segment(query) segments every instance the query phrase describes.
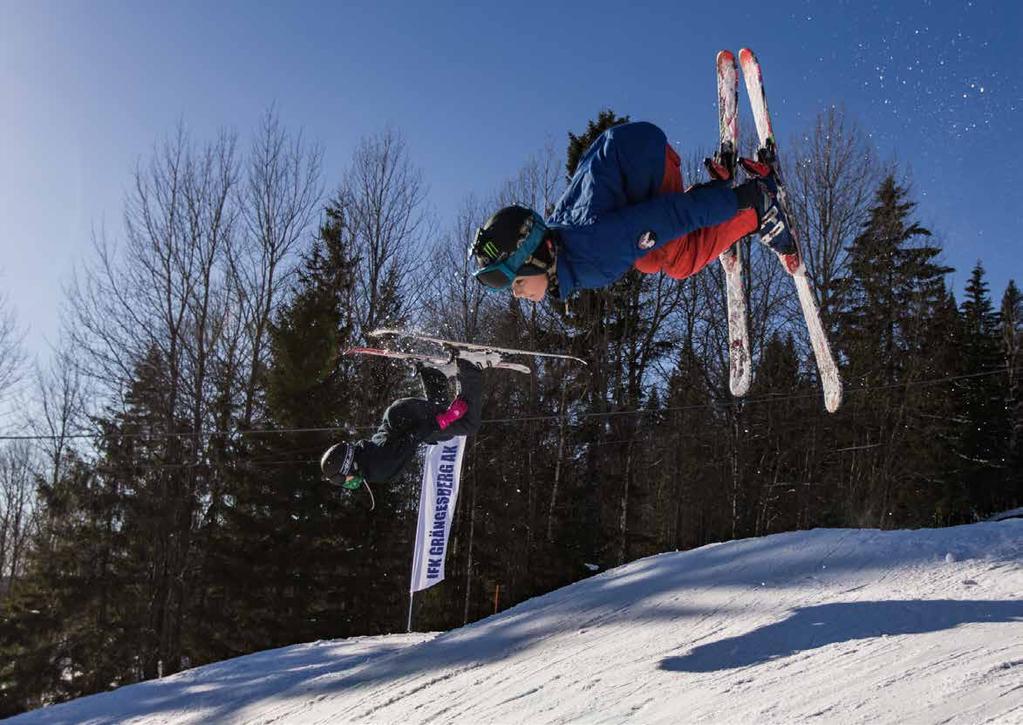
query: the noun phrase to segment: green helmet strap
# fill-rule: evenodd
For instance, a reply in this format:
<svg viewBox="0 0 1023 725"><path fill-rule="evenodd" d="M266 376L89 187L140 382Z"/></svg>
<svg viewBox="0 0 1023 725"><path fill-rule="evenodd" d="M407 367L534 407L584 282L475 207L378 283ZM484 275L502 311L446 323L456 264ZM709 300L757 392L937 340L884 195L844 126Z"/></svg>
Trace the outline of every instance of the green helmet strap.
<svg viewBox="0 0 1023 725"><path fill-rule="evenodd" d="M356 474L351 478L346 480L341 484L343 488L350 490L356 490L362 486L364 482L364 478L362 475Z"/></svg>

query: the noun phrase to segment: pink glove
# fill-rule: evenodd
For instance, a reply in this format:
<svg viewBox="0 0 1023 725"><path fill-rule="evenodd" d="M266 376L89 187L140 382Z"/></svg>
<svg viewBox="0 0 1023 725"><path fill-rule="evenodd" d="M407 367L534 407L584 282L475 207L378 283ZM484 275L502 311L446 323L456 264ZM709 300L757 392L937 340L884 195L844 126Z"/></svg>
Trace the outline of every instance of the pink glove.
<svg viewBox="0 0 1023 725"><path fill-rule="evenodd" d="M440 430L444 430L463 416L468 412L468 404L463 400L459 398L454 400L450 407L445 411L436 416L436 420Z"/></svg>

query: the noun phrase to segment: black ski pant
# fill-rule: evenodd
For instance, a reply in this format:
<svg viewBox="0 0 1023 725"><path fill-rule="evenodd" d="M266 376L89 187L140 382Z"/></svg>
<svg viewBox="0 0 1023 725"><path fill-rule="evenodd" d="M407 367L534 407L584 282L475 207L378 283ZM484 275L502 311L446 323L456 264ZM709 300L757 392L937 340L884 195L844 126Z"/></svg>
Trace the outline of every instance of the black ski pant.
<svg viewBox="0 0 1023 725"><path fill-rule="evenodd" d="M475 433L481 422L482 373L478 367L459 359L457 380L459 396L468 404L468 413L444 431L439 430L435 417L447 409L450 403L447 377L435 368L422 367L418 369L426 398L403 398L392 403L384 413L380 426L372 437L356 444L355 460L359 471L370 482L389 482L398 476L415 455L419 446L448 440L455 436Z"/></svg>
<svg viewBox="0 0 1023 725"><path fill-rule="evenodd" d="M371 438L359 443L355 456L359 472L369 481L385 483L395 479L415 455L418 448L428 437L430 424L444 408L440 405L421 398L405 398L396 401L388 407L376 432Z"/></svg>

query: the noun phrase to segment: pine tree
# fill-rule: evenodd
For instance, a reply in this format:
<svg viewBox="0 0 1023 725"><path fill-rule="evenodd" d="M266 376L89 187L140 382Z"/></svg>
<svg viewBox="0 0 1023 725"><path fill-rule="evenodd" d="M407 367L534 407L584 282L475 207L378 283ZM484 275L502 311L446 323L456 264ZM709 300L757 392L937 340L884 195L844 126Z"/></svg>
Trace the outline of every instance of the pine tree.
<svg viewBox="0 0 1023 725"><path fill-rule="evenodd" d="M135 651L128 633L136 626L133 616L141 604L116 570L116 562L124 556L111 529L123 512L111 479L96 474L80 459L67 460L64 475L54 482L39 481L38 530L32 542L25 573L0 610L0 718L32 708L108 689L111 685L134 681Z"/></svg>
<svg viewBox="0 0 1023 725"><path fill-rule="evenodd" d="M569 142L566 153L567 158L566 163L567 176L570 178L576 171L578 164L585 152L604 131L615 126L630 122L630 116L619 117L612 109L606 109L599 112L596 119L588 121L586 131L579 135L569 132Z"/></svg>
<svg viewBox="0 0 1023 725"><path fill-rule="evenodd" d="M663 506L664 549L686 549L729 538L732 528L731 489L721 483L729 479L725 473L726 462L722 442L722 426L713 405L714 395L704 361L689 341L684 341L667 381L664 401L666 410L652 452L667 475L664 481L666 499Z"/></svg>
<svg viewBox="0 0 1023 725"><path fill-rule="evenodd" d="M808 527L819 523L825 512L825 491L815 471L809 470L808 452L814 450L815 422L820 404L817 386L811 383L801 369L800 358L792 334L782 336L775 332L764 346L757 367L755 397L760 398L777 397L779 401L750 406L745 412L747 429L745 457L747 462L742 471L742 493L735 505L737 516L745 525L732 536L757 536L772 532Z"/></svg>
<svg viewBox="0 0 1023 725"><path fill-rule="evenodd" d="M0 625L0 652L16 653L9 671L0 671L14 686L4 694L3 708L36 706L94 693L177 669L187 649L187 607L192 579L167 577L181 551L186 551L189 530L187 468L178 462L184 445L178 432L186 427L183 421L167 426L159 354L155 350L136 368L123 411L94 421L102 431L95 462L73 459L56 482L39 482L39 528L31 550L24 581L20 582Z"/></svg>
<svg viewBox="0 0 1023 725"><path fill-rule="evenodd" d="M911 389L915 412L914 425L921 433L911 453L914 459L928 463L935 487L932 525L947 526L970 521L972 508L968 486L960 473L961 461L958 455L959 437L960 405L953 384L930 384ZM958 306L954 294L948 292L943 301L931 313L918 355L925 365L929 379L937 381L944 379L955 381L963 374L964 362L961 354L963 333Z"/></svg>
<svg viewBox="0 0 1023 725"><path fill-rule="evenodd" d="M1009 430L1006 445L1006 463L1004 488L1009 506L1016 507L1023 505L1023 451L1021 445L1023 430L1023 296L1014 281L1010 280L1003 296L1000 312L1001 334L1001 360L1006 370L1005 387L1005 414Z"/></svg>
<svg viewBox="0 0 1023 725"><path fill-rule="evenodd" d="M849 274L839 280L838 287L843 309L840 318L849 376L862 384L887 384L903 381L920 370L906 369L907 353L918 344L929 311L940 303L945 293L943 278L951 269L936 263L940 248L916 241L931 236L931 231L908 219L917 205L907 200L908 192L889 175L877 190L876 203L864 228L849 248Z"/></svg>
<svg viewBox="0 0 1023 725"><path fill-rule="evenodd" d="M891 175L881 182L870 217L850 247L848 274L837 282L839 307L837 316L842 335L837 344L846 361L845 372L853 387L867 388L853 398L845 414L856 418L856 425L848 427L842 447L850 449L859 461L847 469L857 472L846 488L856 497L849 502L852 519L860 524L888 526L897 521L922 523L931 519L929 513L944 473L926 460L902 455L903 451L925 449L934 439L934 428L925 424L928 402L914 387L916 381L944 375L924 353L934 332L930 322L949 300L943 278L951 269L938 263L939 247L925 242L931 232L910 219L916 204L908 200L908 190L898 185Z"/></svg>
<svg viewBox="0 0 1023 725"><path fill-rule="evenodd" d="M1005 409L1005 376L997 372L1005 366L1000 348L1001 336L998 318L989 295L982 265L978 262L972 271L960 309L962 332L960 352L963 373L970 376L958 381L956 388L961 423L957 451L961 460L961 474L970 492L971 502L979 515L989 514L1002 505L1001 490L1007 463L1007 446L1010 430Z"/></svg>
<svg viewBox="0 0 1023 725"><path fill-rule="evenodd" d="M188 611L198 568L189 565L197 555L193 539L197 492L192 486L196 465L183 462L192 459L192 447L198 445L193 437L180 434L189 428L188 422L168 412L169 405L163 356L154 348L137 369L124 409L103 422L103 437L97 471L109 498L106 530L116 543L111 555L115 565L111 575L132 593L118 604L127 610L115 648L110 646L111 653L122 647L134 655L121 658L123 667L135 667L139 680L179 671L188 652L185 633L189 630Z"/></svg>

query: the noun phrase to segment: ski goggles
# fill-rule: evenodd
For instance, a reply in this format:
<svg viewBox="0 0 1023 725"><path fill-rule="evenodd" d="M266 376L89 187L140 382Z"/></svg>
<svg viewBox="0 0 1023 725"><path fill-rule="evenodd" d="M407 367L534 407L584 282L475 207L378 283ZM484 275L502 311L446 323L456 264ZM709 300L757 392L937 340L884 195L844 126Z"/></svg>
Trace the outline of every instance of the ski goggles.
<svg viewBox="0 0 1023 725"><path fill-rule="evenodd" d="M517 249L502 255L494 254L496 250L485 229L479 227L474 243L470 248L469 257L475 257L478 263L487 262L485 266L473 272L473 276L482 284L490 289L499 290L509 288L524 266L535 267L542 272L544 268L532 256L542 241L547 228L542 219L534 212L530 221L528 231L520 240Z"/></svg>

